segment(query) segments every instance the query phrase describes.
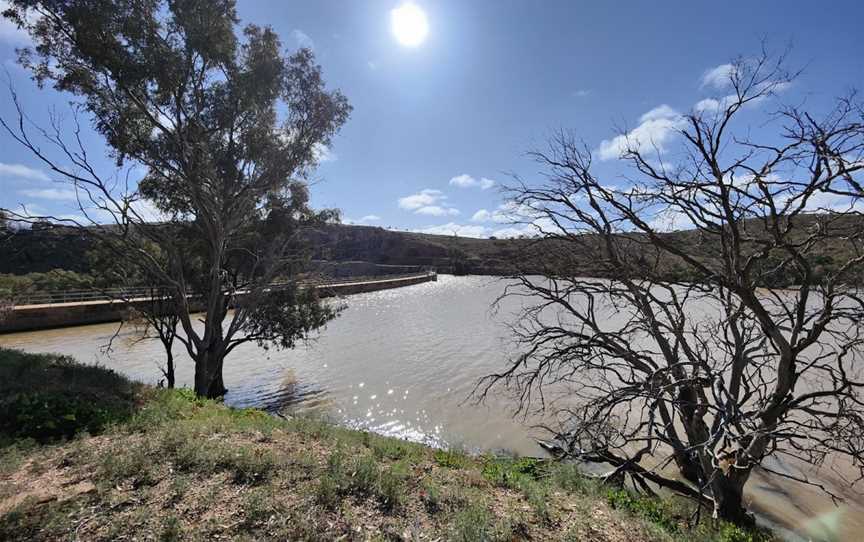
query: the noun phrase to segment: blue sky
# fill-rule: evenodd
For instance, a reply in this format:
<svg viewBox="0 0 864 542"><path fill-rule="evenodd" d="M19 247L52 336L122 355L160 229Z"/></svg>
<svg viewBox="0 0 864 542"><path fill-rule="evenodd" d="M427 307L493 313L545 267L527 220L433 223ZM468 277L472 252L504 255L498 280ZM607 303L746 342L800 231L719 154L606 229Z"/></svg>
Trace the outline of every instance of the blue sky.
<svg viewBox="0 0 864 542"><path fill-rule="evenodd" d="M559 128L572 129L598 152L597 172L615 183L627 172L611 151L617 127L648 130L656 137L669 136L663 125L703 99L722 92L704 81L705 74L739 54L756 54L762 38L779 51L792 42L791 66L806 68L802 76L779 97L785 102L806 103L810 109L825 109L832 98L864 83L864 3L839 1L821 4L799 1L722 2L639 2L414 0L427 15L429 30L426 40L415 48L401 45L391 32L390 13L401 0L279 2L238 0L238 11L243 22L273 25L288 50L307 45L314 50L330 86L342 89L354 107L353 115L330 147L314 177L313 204L341 209L346 220L385 227L478 236L507 234L510 226L496 221L503 200L499 188L513 172L534 179L537 170L524 154ZM4 134L0 134L0 207L28 206L33 213L75 214L67 186L54 182L36 161ZM14 47L24 44L24 38L7 24L0 27L0 56L24 105L36 122L45 121L49 107L65 110L68 98L36 87L14 63ZM98 136L86 137L91 156L104 152ZM8 117L11 111L6 92L0 94L0 114ZM760 111L750 111L754 129L759 130ZM99 162L110 172L111 161Z"/></svg>

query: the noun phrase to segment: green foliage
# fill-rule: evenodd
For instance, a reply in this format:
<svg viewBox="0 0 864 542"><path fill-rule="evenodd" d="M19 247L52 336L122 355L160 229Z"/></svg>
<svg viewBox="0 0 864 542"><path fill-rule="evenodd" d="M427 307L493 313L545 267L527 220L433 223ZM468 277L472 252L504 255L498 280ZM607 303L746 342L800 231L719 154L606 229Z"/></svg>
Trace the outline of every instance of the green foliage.
<svg viewBox="0 0 864 542"><path fill-rule="evenodd" d="M430 480L424 480L421 485L421 499L427 511L431 514L435 514L443 510L444 502L444 497L440 485Z"/></svg>
<svg viewBox="0 0 864 542"><path fill-rule="evenodd" d="M173 515L169 515L163 520L161 532L159 534L159 538L160 542L178 542L183 539L183 533L182 526L179 519Z"/></svg>
<svg viewBox="0 0 864 542"><path fill-rule="evenodd" d="M333 424L329 423L325 420L311 416L298 416L290 420L287 424L291 430L312 438L326 440L332 438L338 430Z"/></svg>
<svg viewBox="0 0 864 542"><path fill-rule="evenodd" d="M379 477L379 471L377 462L373 456L364 455L359 457L355 458L351 471L347 488L349 492L361 495L368 495L374 493L378 483Z"/></svg>
<svg viewBox="0 0 864 542"><path fill-rule="evenodd" d="M482 503L471 503L457 512L452 519L450 535L448 539L457 542L489 542L511 540L513 535L512 530L507 522L496 523L493 516Z"/></svg>
<svg viewBox="0 0 864 542"><path fill-rule="evenodd" d="M628 491L621 489L609 489L606 494L606 499L613 508L623 510L657 525L666 531L671 533L678 532L680 527L677 521L671 516L670 511L665 503L658 499L636 495Z"/></svg>
<svg viewBox="0 0 864 542"><path fill-rule="evenodd" d="M494 457L486 456L483 461L482 474L484 478L494 485L514 489L521 491L531 507L539 521L546 523L551 522L551 514L548 503L550 489L548 480L538 481L542 478L546 478L549 473L548 462L532 458L518 458Z"/></svg>
<svg viewBox="0 0 864 542"><path fill-rule="evenodd" d="M150 391L150 400L139 409L124 427L125 431L144 432L157 427L171 426L171 422L183 422L179 425L175 424L172 429L189 431L192 435L205 435L228 430L236 432L261 433L268 434L277 428L284 427L284 422L262 411L254 409L236 409L230 408L217 401L197 397L191 389L160 389Z"/></svg>
<svg viewBox="0 0 864 542"><path fill-rule="evenodd" d="M523 479L519 484L519 488L525 497L535 514L538 520L544 523L551 523L552 519L549 503L550 492L548 485L529 479Z"/></svg>
<svg viewBox="0 0 864 542"><path fill-rule="evenodd" d="M263 486L252 491L246 496L243 506L244 520L243 525L248 529L252 529L256 526L267 522L272 518L284 514L284 508L276 499L272 487L268 486Z"/></svg>
<svg viewBox="0 0 864 542"><path fill-rule="evenodd" d="M240 484L260 484L270 479L285 462L270 449L233 444L208 438L194 425L180 423L170 427L163 432L153 451L154 458L163 458L171 461L175 468L182 472L211 473L226 471L232 473L234 482Z"/></svg>
<svg viewBox="0 0 864 542"><path fill-rule="evenodd" d="M774 542L779 540L769 532L759 529L750 529L742 527L723 521L715 522L702 522L692 533L688 533L688 537L708 542Z"/></svg>
<svg viewBox="0 0 864 542"><path fill-rule="evenodd" d="M528 480L533 480L539 477L544 467L544 462L534 458L520 458L516 459L506 458L486 457L483 462L482 475L492 484L503 487L518 488L523 481Z"/></svg>
<svg viewBox="0 0 864 542"><path fill-rule="evenodd" d="M226 446L218 450L214 461L217 467L232 472L234 482L244 484L257 484L268 480L273 477L276 471L282 463L271 450L267 449L232 446Z"/></svg>
<svg viewBox="0 0 864 542"><path fill-rule="evenodd" d="M117 413L109 409L101 407L88 399L50 393L32 392L34 393L20 393L0 399L0 432L11 437L29 437L42 441L71 437L80 431L97 432L118 418Z"/></svg>
<svg viewBox="0 0 864 542"><path fill-rule="evenodd" d="M457 450L448 450L436 449L434 453L435 462L440 466L445 468L456 469L463 468L469 464L470 460L465 453Z"/></svg>
<svg viewBox="0 0 864 542"><path fill-rule="evenodd" d="M548 472L551 483L563 490L575 494L587 494L592 495L598 492L600 484L595 480L589 478L582 472L577 464L564 462L556 462L548 465Z"/></svg>
<svg viewBox="0 0 864 542"><path fill-rule="evenodd" d="M38 442L31 438L24 438L11 441L7 444L0 442L0 477L10 474L16 470L32 452L38 449Z"/></svg>
<svg viewBox="0 0 864 542"><path fill-rule="evenodd" d="M326 474L321 476L315 489L315 498L317 502L326 508L331 510L336 509L341 501L343 491L339 479L331 474Z"/></svg>
<svg viewBox="0 0 864 542"><path fill-rule="evenodd" d="M395 468L385 469L380 470L376 488L376 492L381 504L385 511L392 512L402 507L404 503L406 490L405 485L406 476L402 473L398 472Z"/></svg>
<svg viewBox="0 0 864 542"><path fill-rule="evenodd" d="M410 459L416 459L420 457L424 454L424 447L415 443L399 439L377 436L369 433L365 433L368 437L367 445L372 451L374 455L378 460L387 459L393 460Z"/></svg>
<svg viewBox="0 0 864 542"><path fill-rule="evenodd" d="M97 282L91 275L62 269L53 269L47 272L33 272L22 275L0 274L0 298L17 299L24 298L29 294L54 292L64 290L80 290L91 289L97 286Z"/></svg>
<svg viewBox="0 0 864 542"><path fill-rule="evenodd" d="M375 497L385 511L391 512L399 508L404 500L405 489L404 484L405 474L394 467L380 466L373 455L363 454L348 460L342 448L338 448L329 456L326 472L320 476L315 495L318 502L328 508L335 508L344 496Z"/></svg>
<svg viewBox="0 0 864 542"><path fill-rule="evenodd" d="M303 181L320 161L318 149L329 144L352 111L344 94L328 89L311 49L305 47L287 56L278 35L269 27L250 24L240 28L234 0L130 2L123 0L57 2L49 0L10 3L2 16L28 34L33 45L22 50L18 60L40 85L53 84L55 90L74 96L79 111L89 114L93 130L103 138L118 166L138 164L146 171L133 190L120 194L115 182L92 174L85 185L91 199L102 201L119 228L100 228L98 234L133 276L144 276L149 284L185 284L186 290L169 289L176 306L184 306L188 290L211 300L242 283L247 293L242 303L233 303L234 323L226 333L216 333L227 317L227 303L207 303L203 326L209 352L198 351L200 341L189 338L197 371L220 372L196 392L207 397L223 396L222 359L240 337L250 337L261 345L289 348L337 315L335 306L319 302L315 288L299 288L294 280L263 294L274 276L296 277L310 251L301 232L333 220L335 211L312 209L307 184ZM171 219L156 225L125 206L129 200L146 200ZM17 139L32 153L43 156L37 145L30 141L22 122ZM93 172L84 152L77 165ZM175 313L189 325L187 311L178 309ZM184 324L187 333L199 334Z"/></svg>
<svg viewBox="0 0 864 542"><path fill-rule="evenodd" d="M98 471L99 479L107 482L112 486L126 480L131 480L135 487L155 484L157 480L153 472L153 459L143 445L129 447L121 445L113 446L101 453L98 464Z"/></svg>
<svg viewBox="0 0 864 542"><path fill-rule="evenodd" d="M451 540L461 542L471 542L492 541L492 518L486 507L479 504L472 504L456 513L453 520L451 536Z"/></svg>
<svg viewBox="0 0 864 542"><path fill-rule="evenodd" d="M71 437L80 432L95 434L103 431L109 426L129 418L134 413L136 393L140 386L105 368L81 365L66 357L24 353L19 351L0 349L0 438L13 439L32 438L42 442Z"/></svg>
<svg viewBox="0 0 864 542"><path fill-rule="evenodd" d="M42 504L36 503L30 500L25 500L17 506L0 516L0 540L19 540L23 541L48 540L44 533L59 532L66 532L70 522L74 520L81 510L81 503L73 501L59 502L55 501Z"/></svg>

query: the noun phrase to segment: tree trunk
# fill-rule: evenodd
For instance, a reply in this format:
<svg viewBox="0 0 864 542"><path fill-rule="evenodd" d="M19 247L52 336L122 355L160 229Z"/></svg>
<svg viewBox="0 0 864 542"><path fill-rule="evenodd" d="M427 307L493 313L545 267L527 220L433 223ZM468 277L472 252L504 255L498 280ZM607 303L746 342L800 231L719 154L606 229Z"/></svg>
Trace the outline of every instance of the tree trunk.
<svg viewBox="0 0 864 542"><path fill-rule="evenodd" d="M224 357L220 357L215 367L208 395L208 398L214 399L223 397L227 393L227 389L224 385L223 374L223 367Z"/></svg>
<svg viewBox="0 0 864 542"><path fill-rule="evenodd" d="M224 386L222 371L224 355L220 353L222 349L214 349L212 348L202 353L195 363L195 392L198 397L202 397L214 399L224 396L227 390Z"/></svg>
<svg viewBox="0 0 864 542"><path fill-rule="evenodd" d="M683 478L698 487L703 486L703 475L698 463L698 458L697 458L685 451L676 451L674 454L674 459L679 471Z"/></svg>
<svg viewBox="0 0 864 542"><path fill-rule="evenodd" d="M167 380L167 387L172 390L175 386L175 376L173 354L169 346L166 352L167 356L166 367L165 375Z"/></svg>
<svg viewBox="0 0 864 542"><path fill-rule="evenodd" d="M713 514L715 518L722 519L743 526L755 526L755 520L753 516L747 513L743 501L743 488L746 481L746 475L742 477L730 477L719 471L715 473L715 478L711 485L714 502L714 509Z"/></svg>

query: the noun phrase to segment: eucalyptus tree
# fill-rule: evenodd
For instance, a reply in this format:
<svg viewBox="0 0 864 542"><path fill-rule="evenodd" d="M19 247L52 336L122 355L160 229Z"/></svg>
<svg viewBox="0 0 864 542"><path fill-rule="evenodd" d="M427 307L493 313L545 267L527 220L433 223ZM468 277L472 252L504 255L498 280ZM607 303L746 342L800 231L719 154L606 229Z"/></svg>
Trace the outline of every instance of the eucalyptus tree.
<svg viewBox="0 0 864 542"><path fill-rule="evenodd" d="M67 132L56 115L48 128L33 127L12 91L19 118L2 120L8 132L46 164L56 178L75 186L83 225L124 263L169 295L183 333L176 336L195 363L195 391L211 398L224 394L223 361L237 346L250 341L287 348L334 317L334 310L319 302L314 289L300 288L295 279L308 254L301 240L303 230L333 219L334 212L312 210L305 178L351 111L343 94L327 89L311 51L305 48L287 56L278 37L269 27L239 26L234 0L14 0L3 14L29 33L33 44L19 51L19 63L31 72L36 82L72 95L74 109L88 116L94 130L104 138L117 168L102 173L88 155L77 114Z"/></svg>
<svg viewBox="0 0 864 542"><path fill-rule="evenodd" d="M753 115L793 79L780 58L764 55L732 61L722 93L670 122L679 142L663 151L634 132L620 134L620 157L632 167L626 181L598 177L590 148L568 132L553 137L547 149L532 153L543 173L543 181L514 180L510 195L520 220L541 232L530 248L531 273L520 274L504 295L521 297L525 308L513 326L522 349L500 373L488 376L477 390L484 395L497 383L517 392L522 409L545 409L554 450L563 455L608 466L607 478L619 481L628 477L647 491L658 485L685 494L713 508L715 516L739 522L749 521L742 496L750 475L758 469L828 489L805 468L838 456L852 466L853 480L864 474L864 332L864 220L860 198L864 163L864 114L854 95L838 100L834 108L820 116L795 107L780 108L752 133L741 117ZM774 458L794 467L781 470Z"/></svg>

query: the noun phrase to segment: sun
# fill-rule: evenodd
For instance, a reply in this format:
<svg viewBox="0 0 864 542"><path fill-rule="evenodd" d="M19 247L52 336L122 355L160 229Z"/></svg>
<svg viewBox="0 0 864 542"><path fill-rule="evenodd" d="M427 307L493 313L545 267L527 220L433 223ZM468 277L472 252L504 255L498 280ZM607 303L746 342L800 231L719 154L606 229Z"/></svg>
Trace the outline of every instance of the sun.
<svg viewBox="0 0 864 542"><path fill-rule="evenodd" d="M399 43L405 46L411 47L415 47L423 43L427 36L429 29L426 14L420 7L410 2L406 2L391 11L391 26L393 34Z"/></svg>

